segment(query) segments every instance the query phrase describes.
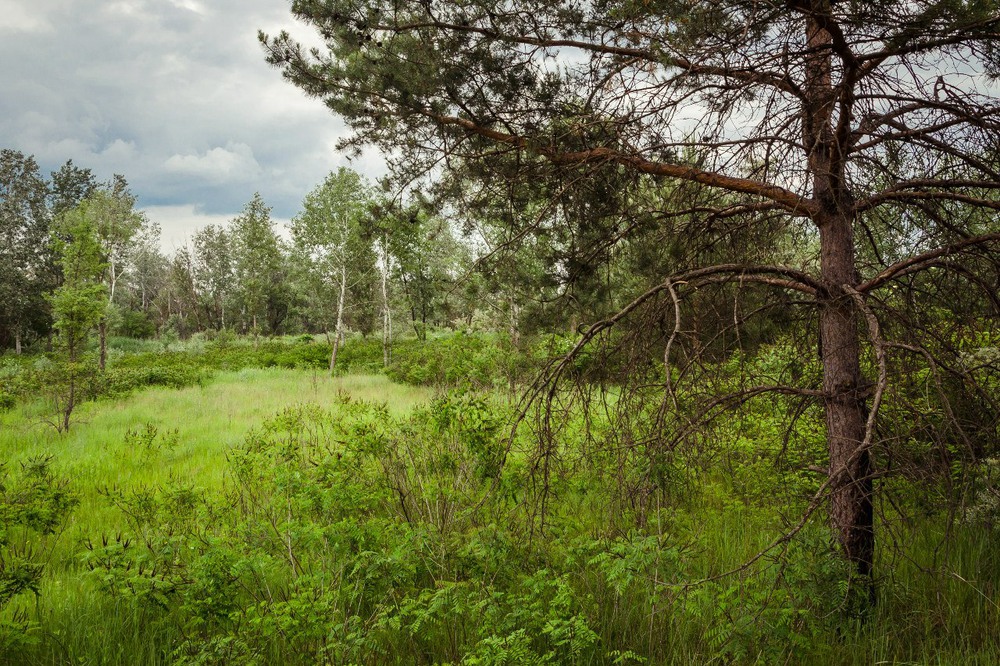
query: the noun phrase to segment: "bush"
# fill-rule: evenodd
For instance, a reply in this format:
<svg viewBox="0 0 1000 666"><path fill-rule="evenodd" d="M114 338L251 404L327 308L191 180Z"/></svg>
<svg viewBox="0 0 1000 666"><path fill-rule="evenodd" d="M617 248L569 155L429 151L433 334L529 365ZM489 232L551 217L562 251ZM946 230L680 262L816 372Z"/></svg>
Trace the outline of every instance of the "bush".
<svg viewBox="0 0 1000 666"><path fill-rule="evenodd" d="M21 464L19 474L11 475L7 465L0 465L0 612L17 597L29 592L38 597L44 566L42 557L29 544L29 535L35 544L44 546L45 539L54 538L77 502L66 481L53 476L51 469L52 457L35 457ZM23 613L14 613L0 618L0 656L14 656L33 640L34 623L28 620Z"/></svg>
<svg viewBox="0 0 1000 666"><path fill-rule="evenodd" d="M395 381L415 385L482 389L498 387L506 387L523 382L531 377L541 365L530 352L514 348L509 339L499 335L470 335L461 332L451 335L428 339L424 342L410 340L394 346L392 360L385 373Z"/></svg>
<svg viewBox="0 0 1000 666"><path fill-rule="evenodd" d="M157 332L155 322L144 312L128 309L120 310L119 316L114 320L114 324L111 329L113 335L136 339L149 339L155 336Z"/></svg>
<svg viewBox="0 0 1000 666"><path fill-rule="evenodd" d="M93 578L115 601L157 611L160 625L184 636L171 655L177 663L224 663L270 653L277 663L408 663L408 656L424 654L429 663L600 663L601 639L591 626L593 606L567 573L541 564L524 543L486 520L495 510L510 511L516 504L506 494L476 509L498 471L497 456L502 450L500 427L507 415L480 398L449 394L404 419L391 418L385 406L342 397L330 412L308 405L287 409L268 421L228 454L235 490L222 502L193 487L175 483L159 489L111 489L104 494L128 518L131 533L86 543L84 558ZM129 434L134 439L154 442L157 435L150 427Z"/></svg>
<svg viewBox="0 0 1000 666"><path fill-rule="evenodd" d="M176 389L202 383L211 373L199 366L188 366L176 364L165 366L151 366L143 368L111 368L105 374L97 396L123 396L140 389L150 387L164 387Z"/></svg>

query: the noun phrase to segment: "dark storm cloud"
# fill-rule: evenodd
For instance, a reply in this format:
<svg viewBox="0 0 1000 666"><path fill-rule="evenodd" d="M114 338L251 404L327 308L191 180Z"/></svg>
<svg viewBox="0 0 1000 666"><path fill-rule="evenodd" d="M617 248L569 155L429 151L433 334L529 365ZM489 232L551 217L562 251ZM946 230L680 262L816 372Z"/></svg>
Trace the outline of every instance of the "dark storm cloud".
<svg viewBox="0 0 1000 666"><path fill-rule="evenodd" d="M152 218L162 223L165 237L175 241L201 221L217 221L236 214L254 191L260 191L278 219L293 216L304 194L346 159L332 149L344 126L316 100L309 100L266 65L255 35L259 28L272 33L284 28L308 38L308 30L293 23L284 0L121 0L110 2L55 0L0 0L0 60L7 64L0 73L0 145L34 154L45 170L53 170L68 159L93 169L102 178L124 173ZM371 157L353 166L373 177L381 173L381 160Z"/></svg>

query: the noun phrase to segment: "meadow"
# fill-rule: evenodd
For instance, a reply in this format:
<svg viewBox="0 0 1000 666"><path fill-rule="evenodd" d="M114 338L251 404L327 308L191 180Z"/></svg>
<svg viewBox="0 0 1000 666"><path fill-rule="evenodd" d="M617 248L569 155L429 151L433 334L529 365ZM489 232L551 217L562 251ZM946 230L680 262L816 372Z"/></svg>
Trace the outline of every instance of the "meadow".
<svg viewBox="0 0 1000 666"><path fill-rule="evenodd" d="M882 506L878 606L865 611L821 517L816 517L786 542L755 559L803 509L810 480L764 461L750 440L768 433L769 414L758 411L715 432L730 445L660 461L652 474L649 452L620 455L592 446L609 425L567 417L547 481L541 485L536 435L529 423L511 440L508 429L514 412L505 374L491 388L481 381L488 368L508 369L490 344L443 338L399 359L389 373L410 383L363 371L333 377L307 362L309 342L282 342L286 368L249 343L214 358L203 350L134 349L117 355L118 371L132 363L196 368L188 385L139 387L82 403L67 434L46 424L46 401L23 399L0 417L0 456L5 460L3 573L8 577L2 617L3 664L512 664L891 663L992 664L1000 658L997 631L1000 574L995 533L988 522L949 517L926 502L924 520L907 523ZM11 575L28 562L39 574L36 584L16 589ZM262 367L224 368L239 351ZM365 370L364 352L356 348L345 355Z"/></svg>

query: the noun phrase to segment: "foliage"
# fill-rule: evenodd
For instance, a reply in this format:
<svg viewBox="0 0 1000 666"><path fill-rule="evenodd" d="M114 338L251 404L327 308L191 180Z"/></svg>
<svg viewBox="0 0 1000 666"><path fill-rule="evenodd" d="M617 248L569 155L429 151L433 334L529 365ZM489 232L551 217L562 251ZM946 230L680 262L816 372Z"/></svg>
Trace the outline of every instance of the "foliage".
<svg viewBox="0 0 1000 666"><path fill-rule="evenodd" d="M18 473L12 475L7 464L0 468L0 612L7 608L15 598L29 592L38 597L45 566L41 553L63 528L68 515L77 502L66 481L55 476L52 471L52 457L37 457L21 463ZM30 644L37 642L37 623L31 620L22 611L0 615L0 656L13 656Z"/></svg>
<svg viewBox="0 0 1000 666"><path fill-rule="evenodd" d="M351 130L341 148L383 150L399 191L431 180L438 210L467 210L504 270L541 302L553 297L551 284L531 268L539 263L565 285L563 296L597 321L581 339L601 354L594 374L576 374L569 361L552 365L535 397L548 401L541 436L555 453L551 414L564 413L559 385L572 378L584 409L593 386L619 382L621 399L600 401L598 408L620 410L609 429L632 430L634 406L657 421L643 439L684 440L696 429L704 436L719 410L773 393L817 398L824 413L829 510L845 558L868 576L876 559L874 515L879 478L901 457L939 479L933 457L910 451L904 413L918 411L910 366L926 364L938 388L932 415L913 429L917 441L933 440L948 462L969 468L999 419L996 400L960 368L961 351L952 343L957 322L979 330L981 318L996 321L1000 237L994 222L1000 176L989 160L996 132L981 119L1000 112L997 90L966 86L969 74L991 77L998 72L997 4L990 2L841 2L806 0L791 3L721 2L513 3L423 0L291 2L292 15L319 33L323 46L308 48L287 33L259 36L268 60L289 81L336 113ZM734 354L748 332L761 336L745 348L768 343L790 329L813 341L798 348L819 362L821 376L710 393L692 385L682 411L675 381L697 380L726 390L730 375L706 383L704 369ZM973 410L951 408L948 385L955 392L973 395ZM664 408L656 415L645 408L656 385ZM516 339L519 306L509 294L512 338ZM797 239L806 239L806 252L785 252ZM500 281L491 290L516 291ZM665 369L650 361L658 351Z"/></svg>
<svg viewBox="0 0 1000 666"><path fill-rule="evenodd" d="M680 630L697 633L702 652L732 659L820 656L843 601L843 563L831 557L829 534L812 529L810 539L793 542L794 556L775 558L757 575L677 593L647 581L675 582L690 574L697 547L670 544L699 541L682 521L670 521L672 537L650 525L620 537L592 535L585 512L558 517L547 540L524 539L527 515L516 510L528 476L520 465L496 466L503 446L504 409L481 396L451 393L404 418L391 417L384 406L341 397L329 412L309 404L288 409L268 420L228 453L235 486L225 499L190 484L169 483L157 488L110 488L105 497L126 516L128 531L90 542L82 555L94 581L112 598L146 612L151 621L185 637L172 654L179 663L222 663L237 657L260 663L409 663L414 654L455 664L640 663L661 658L669 644L651 643L624 628L638 622L644 636ZM158 434L147 428L128 435L137 441L154 442ZM503 493L487 493L500 474Z"/></svg>
<svg viewBox="0 0 1000 666"><path fill-rule="evenodd" d="M281 244L273 227L269 209L258 192L254 194L239 216L232 220L229 235L235 281L234 295L240 314L242 330L256 334L262 331L275 332L287 313L287 306L281 297L283 267L282 262Z"/></svg>
<svg viewBox="0 0 1000 666"><path fill-rule="evenodd" d="M12 341L18 346L31 335L38 335L46 331L48 322L44 294L54 286L54 269L48 237L50 217L46 204L48 188L33 157L26 157L18 151L5 149L0 152L0 345L8 346Z"/></svg>
<svg viewBox="0 0 1000 666"><path fill-rule="evenodd" d="M59 221L59 237L56 243L63 274L63 283L48 297L52 310L55 329L59 335L60 351L59 363L47 373L51 381L54 402L59 413L55 425L62 432L69 430L71 415L80 398L80 384L92 378L94 367L85 358L84 354L87 341L94 328L104 320L107 304L103 273L106 267L105 256L98 235L97 204L88 199L63 215Z"/></svg>
<svg viewBox="0 0 1000 666"><path fill-rule="evenodd" d="M111 328L112 334L121 336L126 338L143 339L148 339L152 338L157 334L155 323L147 313L130 309L121 311L119 316L112 320L113 324Z"/></svg>
<svg viewBox="0 0 1000 666"><path fill-rule="evenodd" d="M572 410L545 469L530 427L508 440L512 407L501 392L443 393L409 413L327 390L321 405L294 403L315 391L316 372L284 371L282 390L256 384L270 372L242 370L208 386L157 393L152 407L144 396L96 405L74 436L102 422L83 450L66 437L57 446L73 450L74 487L86 488L87 513L52 552L38 611L26 593L11 601L11 610L41 624L40 640L24 648L29 661L99 656L109 663L345 663L676 663L866 663L871 659L922 662L941 652L986 660L998 650L988 629L997 617L980 594L950 572L986 591L1000 576L983 512L951 526L941 551L948 501L925 502L925 523L886 525L903 544L883 586L886 597L874 615L859 608L864 592L835 553L831 532L817 519L749 566L743 566L794 520L818 482L802 469L823 457L815 412L806 411L782 451L783 400L758 401L707 434L727 447L694 440L666 453L651 441L626 441L620 425ZM211 444L195 456L192 428L204 430L204 414L190 414L196 426L164 416L210 400L232 431L232 405L276 393L287 406L239 440L211 430L197 436ZM114 367L142 368L158 357L184 368L197 359L218 364L274 358L282 344L236 339L217 349L215 342L189 341L172 352L112 358ZM745 366L764 377L787 371L795 350L782 344L732 364L734 383ZM599 437L618 443L614 457L589 442ZM401 389L382 382L374 395L396 396ZM991 493L992 475L984 470L979 487ZM293 340L283 346L298 350L318 343ZM378 363L378 341L367 341L368 354ZM117 657L112 644L137 647ZM132 412L129 404L142 400L147 411Z"/></svg>
<svg viewBox="0 0 1000 666"><path fill-rule="evenodd" d="M410 384L449 387L465 387L475 389L512 386L530 379L537 368L537 362L524 352L512 346L510 340L499 334L488 336L467 334L460 332L449 335L431 336L423 343L412 342L397 344L394 349L392 361L386 371L387 375L394 380Z"/></svg>

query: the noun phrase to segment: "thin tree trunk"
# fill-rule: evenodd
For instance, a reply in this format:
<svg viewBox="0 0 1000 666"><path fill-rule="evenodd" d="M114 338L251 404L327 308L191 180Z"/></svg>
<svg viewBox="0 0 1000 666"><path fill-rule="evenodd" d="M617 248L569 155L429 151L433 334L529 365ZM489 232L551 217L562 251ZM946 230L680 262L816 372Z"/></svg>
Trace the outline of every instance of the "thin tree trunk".
<svg viewBox="0 0 1000 666"><path fill-rule="evenodd" d="M346 290L346 265L341 265L340 285L337 310L337 316L333 341L329 368L331 376L334 374L336 360L339 348L342 332L342 326L343 314Z"/></svg>
<svg viewBox="0 0 1000 666"><path fill-rule="evenodd" d="M98 327L99 335L99 367L100 371L104 372L106 367L107 347L107 314L113 302L118 277L116 274L114 261L111 261L111 268L109 294L107 306Z"/></svg>
<svg viewBox="0 0 1000 666"><path fill-rule="evenodd" d="M70 381L69 392L66 404L63 411L63 416L61 432L68 432L70 425L70 418L75 406L75 377L71 374Z"/></svg>
<svg viewBox="0 0 1000 666"><path fill-rule="evenodd" d="M512 343L515 348L519 347L520 343L519 322L519 309L514 298L513 293L510 297L510 315L509 330Z"/></svg>
<svg viewBox="0 0 1000 666"><path fill-rule="evenodd" d="M338 326L333 337L329 370L332 377L335 373L335 366L341 340L341 334Z"/></svg>
<svg viewBox="0 0 1000 666"><path fill-rule="evenodd" d="M107 322L106 318L102 318L98 326L99 338L99 368L101 372L105 371L107 354Z"/></svg>
<svg viewBox="0 0 1000 666"><path fill-rule="evenodd" d="M513 292L511 292L510 299L510 314L509 331L512 345L515 351L520 348L519 308L516 302ZM512 365L508 365L508 387L512 397L515 393L516 385L516 379L514 369Z"/></svg>
<svg viewBox="0 0 1000 666"><path fill-rule="evenodd" d="M20 328L15 330L15 352L18 356L22 354L22 340Z"/></svg>
<svg viewBox="0 0 1000 666"><path fill-rule="evenodd" d="M388 293L389 258L387 248L387 240L383 240L382 254L383 252L382 283L383 317L383 363L384 367L388 366L390 361L391 327L391 314Z"/></svg>
<svg viewBox="0 0 1000 666"><path fill-rule="evenodd" d="M67 365L69 384L65 404L63 405L61 427L56 429L63 433L68 432L70 425L70 421L71 415L75 407L76 395L76 365L78 356L76 343L72 340L72 335L67 336Z"/></svg>

